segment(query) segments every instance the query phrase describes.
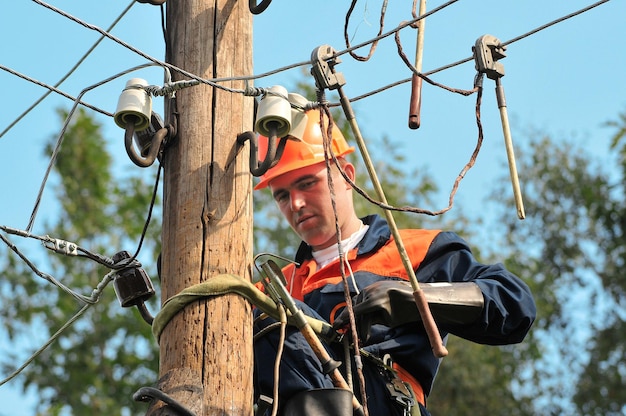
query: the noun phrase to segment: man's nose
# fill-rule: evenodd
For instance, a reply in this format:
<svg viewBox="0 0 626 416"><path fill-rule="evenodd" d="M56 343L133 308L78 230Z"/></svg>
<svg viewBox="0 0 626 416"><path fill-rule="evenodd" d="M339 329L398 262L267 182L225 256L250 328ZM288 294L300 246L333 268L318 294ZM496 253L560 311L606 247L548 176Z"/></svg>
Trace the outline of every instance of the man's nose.
<svg viewBox="0 0 626 416"><path fill-rule="evenodd" d="M305 206L305 199L302 193L295 190L290 191L290 197L291 209L294 213L298 211L303 207Z"/></svg>

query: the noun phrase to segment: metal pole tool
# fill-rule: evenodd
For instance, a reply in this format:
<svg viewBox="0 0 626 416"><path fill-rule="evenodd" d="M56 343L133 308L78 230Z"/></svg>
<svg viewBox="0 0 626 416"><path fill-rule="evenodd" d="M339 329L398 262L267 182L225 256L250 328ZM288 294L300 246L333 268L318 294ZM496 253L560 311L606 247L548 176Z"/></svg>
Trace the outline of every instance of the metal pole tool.
<svg viewBox="0 0 626 416"><path fill-rule="evenodd" d="M315 78L318 89L338 90L342 107L356 140L371 180L381 202L387 204L383 189L375 171L374 166L360 131L350 102L343 91L342 86L346 83L342 74L335 72L334 66L340 62L332 46L324 45L315 49L312 54L312 74ZM417 306L432 349L435 356L443 357L448 354L430 310L425 296L420 287L393 216L389 210L383 210L410 282L414 291L413 295Z"/></svg>
<svg viewBox="0 0 626 416"><path fill-rule="evenodd" d="M484 35L478 38L473 49L476 68L479 73L486 74L488 78L495 80L496 86L496 95L497 103L499 108L509 168L517 211L518 219L524 219L525 215L523 202L515 160L513 146L509 124L504 89L501 82L501 78L505 75L504 66L498 61L506 56L505 52L506 48L497 38L491 35Z"/></svg>
<svg viewBox="0 0 626 416"><path fill-rule="evenodd" d="M338 369L340 363L332 359L322 343L306 319L304 313L298 307L284 285L284 277L280 268L271 259L261 264L261 268L265 276L263 283L268 293L276 302L280 302L288 310L292 317L293 321L300 331L316 356L320 362L324 373L329 375L335 387L350 390L350 387ZM355 414L362 415L364 414L363 408L357 398L353 395L352 402Z"/></svg>

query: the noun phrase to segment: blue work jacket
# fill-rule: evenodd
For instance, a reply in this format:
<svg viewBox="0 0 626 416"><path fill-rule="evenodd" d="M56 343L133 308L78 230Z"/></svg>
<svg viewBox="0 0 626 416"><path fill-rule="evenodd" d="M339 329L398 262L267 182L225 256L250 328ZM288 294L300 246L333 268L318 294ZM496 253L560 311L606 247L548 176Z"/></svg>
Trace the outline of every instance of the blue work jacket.
<svg viewBox="0 0 626 416"><path fill-rule="evenodd" d="M495 345L511 344L521 342L529 330L536 316L536 307L528 286L519 278L505 269L502 264L482 265L473 256L467 243L455 233L435 230L408 229L399 231L419 282L475 282L481 290L484 298L484 306L479 318L472 323L460 325L438 325L443 339L450 333L477 343ZM433 354L426 334L420 322L393 328L375 325L364 349L379 357L389 354L395 363L415 378L426 396L430 393L440 362ZM283 269L291 295L305 303L331 324L345 306L344 286L338 260L320 270L316 268L309 245L302 243L297 252L295 259L298 265L288 265ZM377 281L388 279L409 280L386 221L377 215L371 215L362 219L370 227L357 247L346 254L355 278L356 283L360 290ZM352 295L356 294L352 282L348 279Z"/></svg>

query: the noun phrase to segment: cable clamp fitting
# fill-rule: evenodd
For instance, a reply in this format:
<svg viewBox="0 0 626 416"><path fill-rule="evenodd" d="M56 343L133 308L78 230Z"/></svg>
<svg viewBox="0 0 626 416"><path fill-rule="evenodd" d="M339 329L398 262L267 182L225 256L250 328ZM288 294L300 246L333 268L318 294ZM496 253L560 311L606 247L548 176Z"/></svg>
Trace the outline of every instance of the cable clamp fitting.
<svg viewBox="0 0 626 416"><path fill-rule="evenodd" d="M498 38L488 34L479 37L472 48L474 56L476 70L487 75L487 77L494 80L502 77L505 75L504 66L497 61L506 57L506 46L503 45Z"/></svg>
<svg viewBox="0 0 626 416"><path fill-rule="evenodd" d="M43 241L44 247L57 253L62 254L69 256L74 256L78 255L78 247L75 243L59 239L49 237L47 240Z"/></svg>
<svg viewBox="0 0 626 416"><path fill-rule="evenodd" d="M319 89L327 89L332 90L340 88L346 84L343 74L334 71L334 66L341 63L340 57L336 56L336 52L334 48L328 45L323 45L314 49L311 56L311 63L312 65L311 72Z"/></svg>

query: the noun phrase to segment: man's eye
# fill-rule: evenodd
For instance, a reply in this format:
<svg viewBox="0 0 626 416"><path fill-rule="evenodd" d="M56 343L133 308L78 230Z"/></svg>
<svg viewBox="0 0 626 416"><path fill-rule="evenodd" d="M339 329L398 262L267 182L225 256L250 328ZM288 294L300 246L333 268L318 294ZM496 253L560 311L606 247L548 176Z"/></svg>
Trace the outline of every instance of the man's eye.
<svg viewBox="0 0 626 416"><path fill-rule="evenodd" d="M301 190L305 190L310 188L314 186L317 182L317 180L308 180L300 183L298 187Z"/></svg>
<svg viewBox="0 0 626 416"><path fill-rule="evenodd" d="M274 196L275 201L278 202L283 202L287 199L288 195L286 192L282 192L284 193L280 193Z"/></svg>

